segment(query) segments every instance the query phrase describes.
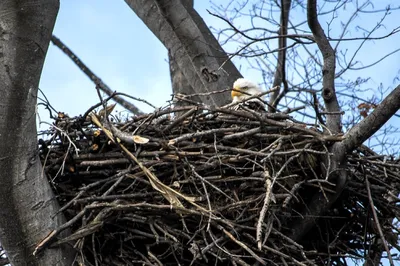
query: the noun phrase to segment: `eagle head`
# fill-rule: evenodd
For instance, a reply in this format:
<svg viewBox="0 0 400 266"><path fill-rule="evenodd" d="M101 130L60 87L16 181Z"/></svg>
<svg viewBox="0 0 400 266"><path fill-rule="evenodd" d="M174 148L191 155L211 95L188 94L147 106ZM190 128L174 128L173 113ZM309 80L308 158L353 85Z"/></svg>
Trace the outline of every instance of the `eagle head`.
<svg viewBox="0 0 400 266"><path fill-rule="evenodd" d="M231 93L232 101L234 103L239 101L244 100L250 97L261 93L262 91L256 84L248 80L243 78L240 78L235 81L233 85L233 89Z"/></svg>

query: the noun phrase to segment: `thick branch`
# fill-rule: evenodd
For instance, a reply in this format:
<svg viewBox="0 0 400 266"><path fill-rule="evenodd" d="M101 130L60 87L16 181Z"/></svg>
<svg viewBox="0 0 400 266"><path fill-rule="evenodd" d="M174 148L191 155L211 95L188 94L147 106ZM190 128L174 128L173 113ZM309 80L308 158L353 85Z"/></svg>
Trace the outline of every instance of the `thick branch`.
<svg viewBox="0 0 400 266"><path fill-rule="evenodd" d="M53 229L61 225L64 221L64 217L59 213L59 206L47 180L44 176L37 152L36 113L36 100L40 76L60 3L56 0L36 0L33 5L31 1L1 0L0 9L2 13L0 27L0 95L0 235L1 243L6 251L11 264L15 266L22 265L71 265L73 260L69 249L56 248L47 250L38 259L32 255L35 245Z"/></svg>
<svg viewBox="0 0 400 266"><path fill-rule="evenodd" d="M375 108L375 109L372 113L355 126L348 132L346 133L345 138L340 145L343 145L346 151L349 152L360 145L369 138L383 126L400 108L400 84Z"/></svg>
<svg viewBox="0 0 400 266"><path fill-rule="evenodd" d="M179 0L124 0L146 25L160 40L171 53L177 64L190 84L197 93L205 93L230 88L235 80L241 76L236 68L230 60L220 69L221 64L228 58L225 53L202 19L192 7L186 3L184 4ZM217 106L225 104L230 101L229 92L218 94L211 94L207 96L201 96L202 101L207 104Z"/></svg>
<svg viewBox="0 0 400 266"><path fill-rule="evenodd" d="M51 39L52 43L62 50L66 54L82 71L84 73L100 88L100 90L107 94L109 97L115 93L107 85L88 68L79 58L79 57L74 54L60 39L53 35ZM143 113L134 105L123 98L119 96L113 96L113 100L122 106L126 109L137 115L142 115Z"/></svg>
<svg viewBox="0 0 400 266"><path fill-rule="evenodd" d="M322 85L323 87L322 94L325 104L328 113L340 112L340 108L337 99L334 80L335 76L335 52L331 46L318 20L317 13L317 0L308 0L307 5L307 16L308 24L312 32L319 49L323 56L323 61L324 61L322 73L323 75L323 80ZM341 132L341 119L340 115L336 114L327 114L327 126L332 133L337 133Z"/></svg>
<svg viewBox="0 0 400 266"><path fill-rule="evenodd" d="M287 29L289 20L289 16L291 5L291 0L281 0L281 11L280 24L279 35L280 37L278 41L279 48L277 64L272 87L274 88L280 86L283 82L283 90L277 90L271 95L270 102L269 112L274 112L279 103L280 99L287 93L288 89L288 85L286 81L286 75L285 71L286 63L286 57L287 35Z"/></svg>
<svg viewBox="0 0 400 266"><path fill-rule="evenodd" d="M336 193L329 194L325 197L321 192L317 193L304 212L304 219L293 222L292 232L290 237L297 241L303 238L307 233L315 224L315 217L320 217L340 196L347 183L347 174L343 167L346 165L346 154L362 144L366 140L370 137L392 117L400 109L400 101L398 101L400 94L400 86L398 86L370 115L350 130L345 136L344 140L333 145L330 150L334 155L330 160L330 169L328 173L329 179L335 182L336 186ZM328 112L334 112L339 110L334 87L335 54L317 20L316 4L316 0L308 0L308 19L309 25L312 30L317 43L323 55L324 60L323 73L323 95ZM340 119L339 115L329 115L327 121L328 128L334 133L340 132ZM324 161L326 167L329 158Z"/></svg>

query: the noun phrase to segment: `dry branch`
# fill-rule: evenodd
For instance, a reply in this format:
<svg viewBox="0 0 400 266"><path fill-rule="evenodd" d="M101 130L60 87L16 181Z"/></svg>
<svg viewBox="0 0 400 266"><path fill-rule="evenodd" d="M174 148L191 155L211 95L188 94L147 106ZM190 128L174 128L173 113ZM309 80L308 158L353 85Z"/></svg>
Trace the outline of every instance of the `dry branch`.
<svg viewBox="0 0 400 266"><path fill-rule="evenodd" d="M133 113L138 115L143 114L136 106L119 96L115 95L115 91L113 91L98 77L81 61L79 57L72 52L60 39L53 35L51 39L51 42L63 51L88 77L89 79L93 81L98 88L109 96L112 96L113 100L114 100L126 109Z"/></svg>

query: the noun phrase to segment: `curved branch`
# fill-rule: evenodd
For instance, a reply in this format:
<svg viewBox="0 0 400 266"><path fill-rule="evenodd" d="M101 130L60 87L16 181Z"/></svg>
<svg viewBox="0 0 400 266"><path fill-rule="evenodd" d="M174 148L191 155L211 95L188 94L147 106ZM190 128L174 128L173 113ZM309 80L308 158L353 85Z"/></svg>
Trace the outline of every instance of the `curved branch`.
<svg viewBox="0 0 400 266"><path fill-rule="evenodd" d="M315 194L312 200L304 214L305 214L303 219L297 220L293 223L292 231L290 236L293 240L297 241L301 239L315 224L316 217L318 217L331 207L334 202L338 199L346 185L347 179L347 173L343 167L345 164L345 155L361 145L366 140L370 137L384 125L400 108L400 84L383 100L373 112L358 124L351 129L344 137L344 140L336 143L332 146L331 151L334 155L331 159L331 166L330 179L335 180L336 190L334 194L327 194L326 198L322 193Z"/></svg>
<svg viewBox="0 0 400 266"><path fill-rule="evenodd" d="M335 52L329 42L318 20L317 15L317 0L308 0L307 5L307 16L308 24L312 32L319 49L323 56L324 63L322 72L323 76L323 80L322 85L323 85L322 96L324 100L326 106L327 112L332 114L327 115L327 126L332 133L337 133L341 132L341 119L340 115L334 114L340 111L340 109L336 94L334 81L335 77Z"/></svg>

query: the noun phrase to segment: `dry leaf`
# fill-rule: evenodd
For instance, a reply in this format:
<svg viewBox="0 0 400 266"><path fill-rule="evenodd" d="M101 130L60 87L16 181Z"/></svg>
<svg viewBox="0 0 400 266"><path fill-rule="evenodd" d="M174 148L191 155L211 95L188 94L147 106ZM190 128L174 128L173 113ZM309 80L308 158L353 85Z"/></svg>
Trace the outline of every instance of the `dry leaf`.
<svg viewBox="0 0 400 266"><path fill-rule="evenodd" d="M94 151L98 150L99 149L99 145L98 144L94 144L91 146L91 150Z"/></svg>
<svg viewBox="0 0 400 266"><path fill-rule="evenodd" d="M93 132L93 136L96 137L98 137L101 133L101 131L100 130L96 130Z"/></svg>
<svg viewBox="0 0 400 266"><path fill-rule="evenodd" d="M68 168L69 171L73 173L75 172L75 170L74 166L70 165Z"/></svg>
<svg viewBox="0 0 400 266"><path fill-rule="evenodd" d="M105 114L109 115L113 110L115 108L116 104L115 103L107 106L106 106L105 110L104 108L102 109L98 112L98 116L103 117L104 117Z"/></svg>
<svg viewBox="0 0 400 266"><path fill-rule="evenodd" d="M180 183L178 181L174 181L172 185L172 187L179 188L180 188Z"/></svg>
<svg viewBox="0 0 400 266"><path fill-rule="evenodd" d="M166 154L168 155L164 155L163 158L164 159L175 160L179 160L179 156L171 154Z"/></svg>
<svg viewBox="0 0 400 266"><path fill-rule="evenodd" d="M138 135L135 135L132 137L134 142L138 144L145 144L149 142L149 139L142 137Z"/></svg>

